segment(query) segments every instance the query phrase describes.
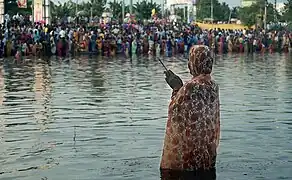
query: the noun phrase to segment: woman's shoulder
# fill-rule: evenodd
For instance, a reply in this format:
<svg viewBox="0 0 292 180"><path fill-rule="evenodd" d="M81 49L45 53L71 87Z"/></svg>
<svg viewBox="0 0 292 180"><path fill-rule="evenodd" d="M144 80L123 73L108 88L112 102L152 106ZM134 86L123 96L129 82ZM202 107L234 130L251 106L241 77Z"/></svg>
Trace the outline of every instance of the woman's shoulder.
<svg viewBox="0 0 292 180"><path fill-rule="evenodd" d="M191 80L186 82L183 87L184 91L198 92L199 91L219 91L219 86L214 79L209 80L199 79L194 78L194 79Z"/></svg>

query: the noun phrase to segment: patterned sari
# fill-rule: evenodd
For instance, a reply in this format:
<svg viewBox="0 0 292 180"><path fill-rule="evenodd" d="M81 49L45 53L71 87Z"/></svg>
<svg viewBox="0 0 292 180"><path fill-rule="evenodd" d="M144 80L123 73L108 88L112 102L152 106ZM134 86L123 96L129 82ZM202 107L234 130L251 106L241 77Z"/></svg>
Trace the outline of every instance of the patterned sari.
<svg viewBox="0 0 292 180"><path fill-rule="evenodd" d="M215 168L216 157L217 153L217 148L219 144L220 128L219 90L218 86L211 78L210 74L212 70L213 60L211 53L208 47L203 45L196 45L191 47L189 55L189 60L188 65L190 72L193 77L190 81L186 82L181 88L173 90L171 101L169 105L168 118L164 142L162 157L160 166L161 170L185 170L189 171L208 170Z"/></svg>

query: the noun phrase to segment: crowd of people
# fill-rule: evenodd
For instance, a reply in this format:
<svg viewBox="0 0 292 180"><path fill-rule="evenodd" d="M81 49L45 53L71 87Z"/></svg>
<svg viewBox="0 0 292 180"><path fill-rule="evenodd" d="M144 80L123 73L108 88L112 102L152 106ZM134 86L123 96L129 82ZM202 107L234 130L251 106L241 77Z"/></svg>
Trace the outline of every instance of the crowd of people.
<svg viewBox="0 0 292 180"><path fill-rule="evenodd" d="M280 31L248 30L244 29L240 30L229 30L219 29L205 30L200 28L196 25L178 24L163 24L165 25L151 24L144 25L138 24L100 24L97 26L91 27L83 25L63 24L61 25L25 24L10 23L0 28L1 32L0 37L1 42L0 47L0 56L3 57L15 56L17 58L24 56L49 56L54 55L61 56L74 55L82 53L97 54L104 56L114 56L118 54L122 54L127 56L136 55L162 55L171 56L177 54L187 54L192 45L204 45L208 46L216 53L237 53L276 52L289 52L289 48L292 47L292 33L285 31Z"/></svg>

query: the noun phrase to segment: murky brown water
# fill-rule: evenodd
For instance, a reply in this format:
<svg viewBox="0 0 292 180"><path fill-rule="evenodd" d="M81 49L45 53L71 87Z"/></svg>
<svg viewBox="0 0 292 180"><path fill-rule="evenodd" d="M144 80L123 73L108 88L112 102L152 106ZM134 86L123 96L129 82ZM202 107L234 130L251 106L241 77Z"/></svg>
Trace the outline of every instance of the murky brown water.
<svg viewBox="0 0 292 180"><path fill-rule="evenodd" d="M62 61L52 59L50 66L44 60L28 60L24 63L20 63L3 60L0 66L0 180L39 180L43 179L54 180L89 180L98 179L102 180L133 179L154 180L159 178L159 165L165 125L167 116L167 107L171 91L164 79L163 70L159 62L151 58L113 59L97 57L93 58L84 57ZM221 105L222 135L217 164L217 179L221 180L272 179L292 179L292 61L290 55L283 55L275 54L266 56L253 56L229 55L217 58L214 67L214 77L220 85ZM164 60L165 64L185 80L189 78L186 60L172 57Z"/></svg>

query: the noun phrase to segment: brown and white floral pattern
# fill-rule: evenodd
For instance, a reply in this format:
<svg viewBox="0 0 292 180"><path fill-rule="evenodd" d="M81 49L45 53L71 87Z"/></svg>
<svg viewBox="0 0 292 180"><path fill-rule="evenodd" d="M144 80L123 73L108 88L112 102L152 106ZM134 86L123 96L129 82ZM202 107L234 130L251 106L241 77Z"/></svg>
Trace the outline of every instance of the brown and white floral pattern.
<svg viewBox="0 0 292 180"><path fill-rule="evenodd" d="M219 88L217 84L212 80L210 74L212 70L213 59L209 49L207 46L200 45L191 47L188 65L193 78L187 82L179 89L174 89L172 95L171 101L169 105L168 118L161 162L160 169L186 170L209 169L215 166L217 152L217 148L219 144L220 128Z"/></svg>

